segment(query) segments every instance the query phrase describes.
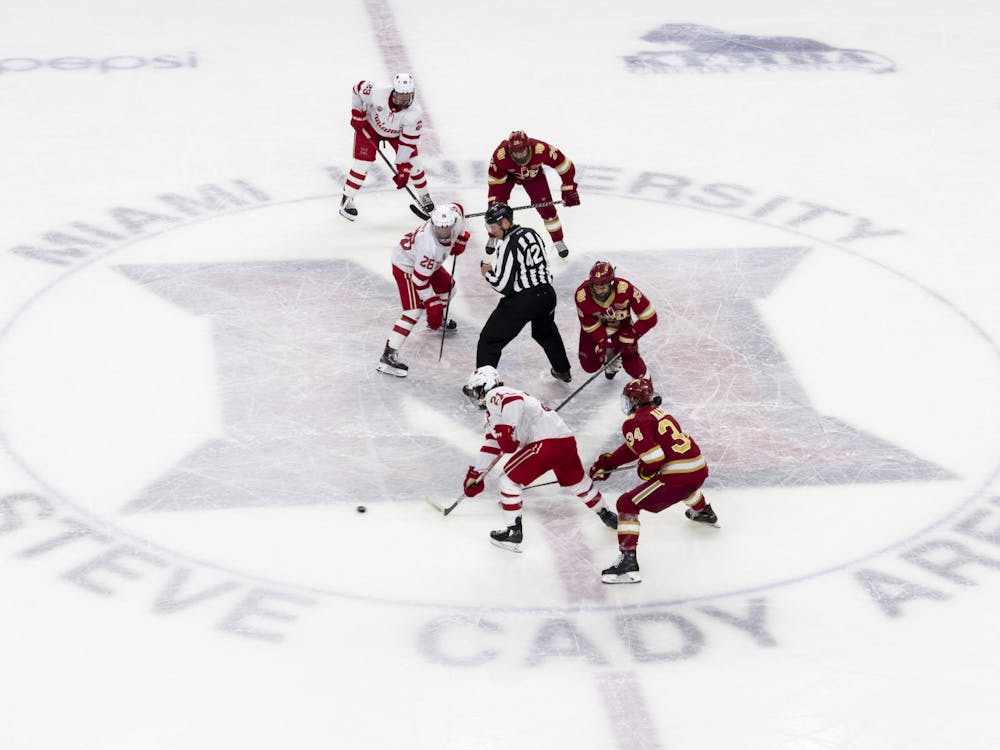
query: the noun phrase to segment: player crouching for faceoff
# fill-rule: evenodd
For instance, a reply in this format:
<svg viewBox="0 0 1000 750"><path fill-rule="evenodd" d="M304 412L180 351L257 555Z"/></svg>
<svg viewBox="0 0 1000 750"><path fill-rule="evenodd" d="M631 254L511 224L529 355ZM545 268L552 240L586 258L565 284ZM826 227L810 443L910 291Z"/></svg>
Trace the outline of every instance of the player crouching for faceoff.
<svg viewBox="0 0 1000 750"><path fill-rule="evenodd" d="M707 464L696 442L682 431L676 419L660 407L649 378L636 378L625 385L622 396L623 411L628 415L622 426L625 442L613 452L601 454L588 472L594 480L605 480L612 470L638 457L637 472L642 484L621 495L617 500L619 557L614 565L602 571L602 581L607 584L641 582L636 553L639 537L639 509L657 513L681 501L689 506L685 512L687 518L702 523L717 524L717 516L702 494L701 487L708 476Z"/></svg>
<svg viewBox="0 0 1000 750"><path fill-rule="evenodd" d="M467 386L470 398L486 409L486 435L475 463L467 469L463 492L468 497L473 497L484 490L482 476L488 466L502 453L513 454L506 463L499 480L499 490L506 528L490 532L491 542L496 546L515 552L521 552L520 544L523 540L521 490L547 471L553 470L559 485L576 494L610 528L617 528L617 516L606 507L601 495L583 469L574 436L560 416L529 394L504 386L496 369L489 365L475 370L470 377Z"/></svg>
<svg viewBox="0 0 1000 750"><path fill-rule="evenodd" d="M445 300L454 288L454 280L443 264L447 257L460 255L465 249L471 235L465 228L463 207L457 203L450 203L435 209L428 220L416 230L405 235L394 249L392 259L392 273L397 284L403 313L393 326L377 368L378 372L405 377L409 368L398 359L398 351L426 311L428 328L438 331L443 325L446 332L457 330L457 324L452 320L444 321Z"/></svg>
<svg viewBox="0 0 1000 750"><path fill-rule="evenodd" d="M657 324L657 314L653 305L645 295L629 281L615 275L615 269L609 262L598 260L591 268L587 279L577 288L574 297L581 328L578 347L579 358L583 371L593 373L603 366L606 378L612 380L622 366L631 378L647 377L647 367L639 353L638 340ZM620 355L619 359L612 360L615 353Z"/></svg>

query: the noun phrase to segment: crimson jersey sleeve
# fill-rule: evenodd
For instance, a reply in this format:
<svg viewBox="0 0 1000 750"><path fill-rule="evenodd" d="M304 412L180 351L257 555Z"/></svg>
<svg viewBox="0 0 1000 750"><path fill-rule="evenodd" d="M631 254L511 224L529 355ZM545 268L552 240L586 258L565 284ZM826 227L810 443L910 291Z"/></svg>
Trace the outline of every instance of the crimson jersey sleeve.
<svg viewBox="0 0 1000 750"><path fill-rule="evenodd" d="M667 471L673 473L684 473L705 468L705 461L696 442L682 430L676 419L660 407L647 406L639 409L623 423L622 430L626 446L640 461L639 469L648 475L654 471Z"/></svg>
<svg viewBox="0 0 1000 750"><path fill-rule="evenodd" d="M552 168L558 173L565 189L576 189L577 185L575 181L575 164L556 147L542 141L534 141L533 156L538 157L541 164Z"/></svg>

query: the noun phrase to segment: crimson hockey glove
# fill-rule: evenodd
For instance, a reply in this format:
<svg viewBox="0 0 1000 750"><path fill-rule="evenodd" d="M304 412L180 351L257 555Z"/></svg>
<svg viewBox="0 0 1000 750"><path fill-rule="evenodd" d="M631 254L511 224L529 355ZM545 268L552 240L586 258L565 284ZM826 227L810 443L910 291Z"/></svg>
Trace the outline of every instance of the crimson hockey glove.
<svg viewBox="0 0 1000 750"><path fill-rule="evenodd" d="M606 480L610 476L610 472L616 467L611 464L611 453L602 453L589 469L589 475L593 480L598 481Z"/></svg>
<svg viewBox="0 0 1000 750"><path fill-rule="evenodd" d="M352 109L351 116L351 124L353 129L360 132L366 123L366 117L364 111L357 109Z"/></svg>
<svg viewBox="0 0 1000 750"><path fill-rule="evenodd" d="M506 453L513 453L518 449L520 444L518 440L514 438L514 429L511 425L501 424L495 428L494 433L501 450Z"/></svg>
<svg viewBox="0 0 1000 750"><path fill-rule="evenodd" d="M453 257L461 254L465 251L467 243L471 237L471 233L469 231L465 231L457 237L451 248L450 253Z"/></svg>
<svg viewBox="0 0 1000 750"><path fill-rule="evenodd" d="M396 165L397 173L393 178L393 181L396 185L397 189L401 189L405 187L409 179L412 168L412 164L405 162Z"/></svg>
<svg viewBox="0 0 1000 750"><path fill-rule="evenodd" d="M438 297L432 297L425 305L428 326L433 330L439 329L443 323L444 311L444 302Z"/></svg>
<svg viewBox="0 0 1000 750"><path fill-rule="evenodd" d="M483 474L477 471L470 465L467 472L463 487L463 491L466 497L474 497L483 491L485 487L482 478Z"/></svg>
<svg viewBox="0 0 1000 750"><path fill-rule="evenodd" d="M576 185L571 185L569 189L563 188L563 197L564 205L568 207L580 205L580 198Z"/></svg>

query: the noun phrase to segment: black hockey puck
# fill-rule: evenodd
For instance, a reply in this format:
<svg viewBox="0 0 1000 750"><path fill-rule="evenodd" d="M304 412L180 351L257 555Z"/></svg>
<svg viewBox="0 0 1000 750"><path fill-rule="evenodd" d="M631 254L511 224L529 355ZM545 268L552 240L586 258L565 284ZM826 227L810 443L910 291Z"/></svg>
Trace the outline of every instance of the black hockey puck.
<svg viewBox="0 0 1000 750"><path fill-rule="evenodd" d="M358 505L355 510L359 513L365 513L367 510L366 506L362 505Z"/></svg>

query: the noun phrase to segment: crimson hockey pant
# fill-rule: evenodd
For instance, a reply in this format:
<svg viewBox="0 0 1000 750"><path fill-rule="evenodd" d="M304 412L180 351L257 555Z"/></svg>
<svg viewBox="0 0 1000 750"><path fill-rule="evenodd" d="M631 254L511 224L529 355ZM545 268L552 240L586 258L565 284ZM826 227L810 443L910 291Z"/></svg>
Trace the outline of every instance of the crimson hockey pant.
<svg viewBox="0 0 1000 750"><path fill-rule="evenodd" d="M367 174L372 162L377 158L379 140L383 140L391 145L395 152L399 149L399 138L381 139L377 136L369 138L355 130L353 154L354 159L345 181L344 194L351 197L357 194L366 178ZM410 181L414 189L419 193L427 193L427 182L417 150L415 149L410 160L412 167ZM367 132L372 132L366 128Z"/></svg>
<svg viewBox="0 0 1000 750"><path fill-rule="evenodd" d="M575 494L592 510L601 504L602 496L585 472L580 459L575 437L569 436L558 438L547 438L531 443L515 452L506 462L499 484L502 505L507 524L512 525L521 512L521 489L530 484L547 471L552 470L560 486L568 489Z"/></svg>
<svg viewBox="0 0 1000 750"><path fill-rule="evenodd" d="M510 181L496 187L494 194L499 202L509 203L510 195L515 184L521 184L527 193L532 204L546 202L551 203L553 200L548 183L542 170L536 177L521 183ZM544 222L546 230L550 235L553 242L562 241L563 235L562 226L555 206L536 207L536 210Z"/></svg>
<svg viewBox="0 0 1000 750"><path fill-rule="evenodd" d="M701 488L708 476L708 467L703 467L693 472L681 473L663 473L623 494L618 499L616 506L619 515L618 528L618 544L621 551L636 550L639 538L639 510L657 513L679 502L683 502L695 510L702 510L706 504Z"/></svg>
<svg viewBox="0 0 1000 750"><path fill-rule="evenodd" d="M554 317L557 299L552 285L544 284L502 298L484 325L478 340L476 359L476 367L498 365L502 351L521 331L527 324L531 323L531 336L543 349L553 369L560 373L569 372L570 365L563 341L556 325Z"/></svg>
<svg viewBox="0 0 1000 750"><path fill-rule="evenodd" d="M411 275L393 264L392 271L397 285L403 312L393 326L389 339L389 346L394 349L400 349L402 345L424 313L424 305L416 291ZM451 275L444 267L440 267L430 276L430 286L437 296L446 297L454 285Z"/></svg>
<svg viewBox="0 0 1000 750"><path fill-rule="evenodd" d="M608 359L615 353L620 353L623 368L628 375L633 378L648 377L647 367L638 350L638 342L630 329L611 334L603 343L602 351L598 353L595 342L592 336L581 329L580 333L578 353L581 367L586 373L594 373L605 364L604 351L609 349L613 352Z"/></svg>

